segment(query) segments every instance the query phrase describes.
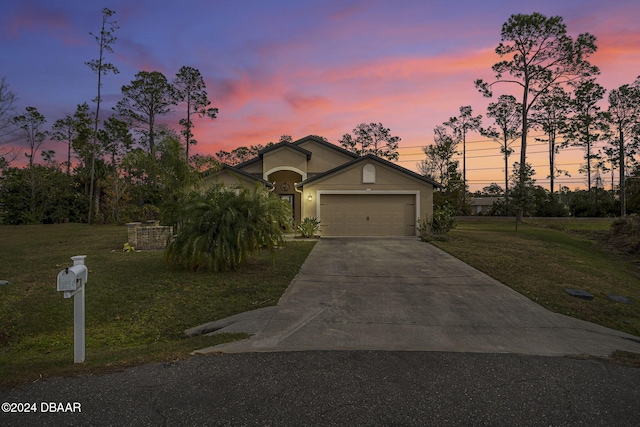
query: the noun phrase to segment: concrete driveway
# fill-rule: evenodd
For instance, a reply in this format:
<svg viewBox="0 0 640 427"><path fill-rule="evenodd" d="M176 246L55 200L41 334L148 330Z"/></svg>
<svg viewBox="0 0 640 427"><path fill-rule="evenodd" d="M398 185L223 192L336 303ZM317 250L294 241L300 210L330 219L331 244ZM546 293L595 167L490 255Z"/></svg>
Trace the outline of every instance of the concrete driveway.
<svg viewBox="0 0 640 427"><path fill-rule="evenodd" d="M585 354L608 357L615 349L640 353L640 338L590 323L550 312L504 285L429 244L421 242L416 238L324 238L319 241L277 305L199 326L187 333L247 332L253 335L250 339L199 350L198 353L225 352L230 353L249 352L323 350L387 350L510 353L555 356Z"/></svg>

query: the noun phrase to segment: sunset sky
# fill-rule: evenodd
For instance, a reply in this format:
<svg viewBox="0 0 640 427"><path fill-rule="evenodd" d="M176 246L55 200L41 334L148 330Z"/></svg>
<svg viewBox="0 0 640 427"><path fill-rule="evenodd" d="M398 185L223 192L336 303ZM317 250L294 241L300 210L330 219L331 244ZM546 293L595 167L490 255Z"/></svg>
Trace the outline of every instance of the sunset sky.
<svg viewBox="0 0 640 427"><path fill-rule="evenodd" d="M562 16L572 37L587 31L597 37L598 51L590 61L602 69L598 82L609 90L634 81L640 74L640 0L597 0L375 1L322 1L106 0L100 3L83 0L23 0L6 2L0 7L0 72L19 99L18 109L33 105L47 118L49 127L57 119L73 113L77 104L90 101L96 96L96 76L83 62L97 58L98 48L89 32L99 33L102 7L113 9L119 28L115 33L118 39L107 59L119 68L121 74L105 76L103 88L105 107L104 118L119 99L121 86L130 83L137 71L160 71L171 80L182 65L198 68L204 77L212 104L220 110L217 120L197 120L194 132L199 143L192 152L209 154L243 145L265 144L287 134L297 139L310 134L322 135L334 143L361 122L380 122L401 138L399 165L413 170L423 155L420 148L433 142L433 128L457 114L460 106L471 105L475 114L485 115L488 101L473 88L475 78L492 79L491 66L500 59L493 51L500 41L500 27L513 14L539 12L547 16ZM503 180L502 158L497 145L471 133L467 153L467 175L472 191ZM586 180L578 171L582 153L578 148L560 152L557 162L573 176L557 181L572 188L583 186ZM540 185L547 186L546 146L533 144L528 151ZM57 150L57 160L64 161L64 145L50 143L46 148ZM516 87L502 86L504 93L518 94ZM177 128L179 114L165 118ZM518 159L518 149L511 159Z"/></svg>

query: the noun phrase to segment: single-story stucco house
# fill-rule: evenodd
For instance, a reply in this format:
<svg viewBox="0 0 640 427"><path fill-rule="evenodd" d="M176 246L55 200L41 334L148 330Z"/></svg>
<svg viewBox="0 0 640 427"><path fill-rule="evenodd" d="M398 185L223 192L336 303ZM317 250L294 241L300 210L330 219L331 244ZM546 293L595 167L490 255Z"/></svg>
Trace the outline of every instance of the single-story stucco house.
<svg viewBox="0 0 640 427"><path fill-rule="evenodd" d="M264 186L291 205L294 220L297 224L306 217L317 217L321 223L321 235L326 236L416 236L417 218L432 217L434 187L441 187L438 183L400 166L373 155L359 156L316 136L308 136L293 142L281 142L260 151L257 157L235 166L226 165L206 178L205 183L219 182L230 188Z"/></svg>

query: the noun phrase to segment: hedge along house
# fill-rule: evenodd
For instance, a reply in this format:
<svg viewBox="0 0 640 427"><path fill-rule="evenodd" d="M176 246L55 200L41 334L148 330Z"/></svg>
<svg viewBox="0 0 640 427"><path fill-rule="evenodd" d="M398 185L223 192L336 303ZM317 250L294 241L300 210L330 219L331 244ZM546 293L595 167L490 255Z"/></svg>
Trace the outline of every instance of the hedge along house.
<svg viewBox="0 0 640 427"><path fill-rule="evenodd" d="M219 182L230 188L263 186L291 205L294 220L297 224L306 217L317 217L321 223L321 235L326 236L416 236L417 218L433 217L433 187L441 187L438 183L404 168L373 155L359 156L314 135L290 143L282 142L260 151L257 157L233 167L226 165L206 178L207 182Z"/></svg>

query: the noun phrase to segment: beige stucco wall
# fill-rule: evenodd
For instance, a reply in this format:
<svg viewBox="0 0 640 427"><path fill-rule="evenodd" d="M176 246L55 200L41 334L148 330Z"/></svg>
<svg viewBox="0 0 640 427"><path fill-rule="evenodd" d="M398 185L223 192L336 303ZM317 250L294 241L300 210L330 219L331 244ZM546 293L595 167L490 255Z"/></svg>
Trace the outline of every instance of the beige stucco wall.
<svg viewBox="0 0 640 427"><path fill-rule="evenodd" d="M243 171L253 175L257 177L262 178L263 170L262 161L257 161L255 162L250 164L242 168Z"/></svg>
<svg viewBox="0 0 640 427"><path fill-rule="evenodd" d="M201 187L205 190L219 183L229 188L238 188L245 187L249 189L254 189L257 183L242 175L233 173L232 171L224 170L214 175L208 177L202 182Z"/></svg>
<svg viewBox="0 0 640 427"><path fill-rule="evenodd" d="M354 158L311 140L302 143L298 146L312 152L313 154L307 165L308 176L311 177L319 173L325 172L347 162L352 161Z"/></svg>
<svg viewBox="0 0 640 427"><path fill-rule="evenodd" d="M285 146L281 148L264 154L262 161L262 171L264 174L281 169L281 168L299 170L305 179L306 178L307 166L307 155L290 147ZM263 175L264 180L268 178Z"/></svg>
<svg viewBox="0 0 640 427"><path fill-rule="evenodd" d="M261 160L250 164L242 168L242 170L253 175L266 179L263 174L282 168L294 168L300 171L305 179L327 171L354 159L355 158L330 148L311 140L302 143L297 146L313 153L311 157L308 161L306 155L294 149L284 146L278 149L264 154Z"/></svg>
<svg viewBox="0 0 640 427"><path fill-rule="evenodd" d="M417 193L419 197L419 215L422 219L427 213L431 219L433 212L433 186L429 184L405 175L394 169L373 161L359 163L334 175L309 184L304 187L302 197L302 217L319 217L321 195L319 199L318 191L346 194L398 194ZM362 179L363 167L367 164L374 165L376 173L376 180L374 184L363 184Z"/></svg>

